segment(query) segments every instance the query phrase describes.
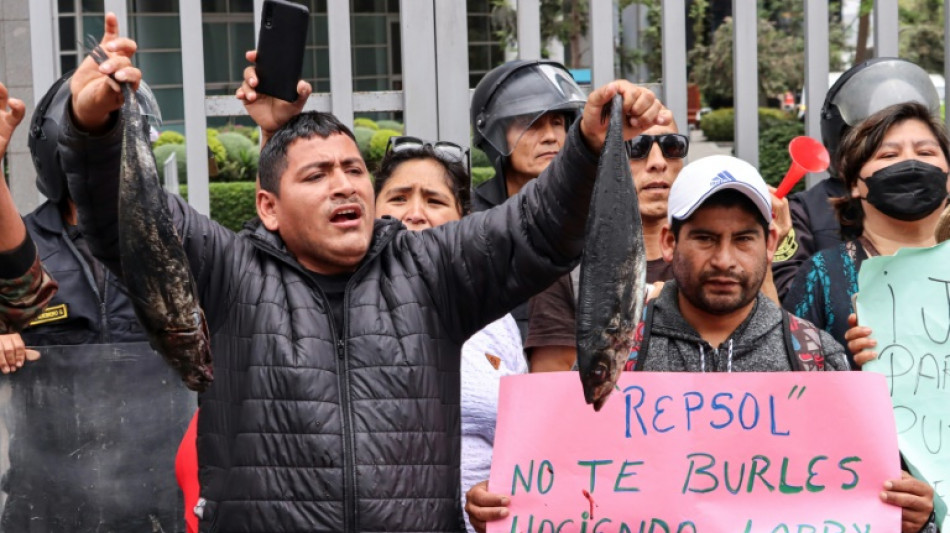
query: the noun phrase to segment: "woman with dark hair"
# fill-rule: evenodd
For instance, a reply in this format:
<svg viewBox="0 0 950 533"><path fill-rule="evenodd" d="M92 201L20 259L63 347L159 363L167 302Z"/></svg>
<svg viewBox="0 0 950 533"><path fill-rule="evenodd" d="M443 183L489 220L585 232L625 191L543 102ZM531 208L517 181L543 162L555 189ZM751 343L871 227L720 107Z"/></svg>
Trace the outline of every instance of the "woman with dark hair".
<svg viewBox="0 0 950 533"><path fill-rule="evenodd" d="M469 210L469 173L467 167L467 151L451 142L430 143L413 137L392 137L375 177L376 216L389 216L399 219L411 230L423 230L461 219ZM464 508L466 492L471 486L488 478L491 463L500 377L528 372L519 330L512 315L508 314L480 330L463 344L461 364L461 430L462 435L461 480L462 504ZM474 532L466 514L466 528Z"/></svg>
<svg viewBox="0 0 950 533"><path fill-rule="evenodd" d="M858 269L865 258L878 255L893 255L899 248L932 246L937 243L933 233L947 200L950 141L944 128L930 113L928 108L918 103L905 103L888 107L874 114L849 132L842 141L836 155L838 172L844 181L848 194L833 201L845 242L837 247L822 250L807 261L799 271L782 304L787 310L830 332L840 344L846 345L847 318L852 312L852 295L857 292ZM852 368L858 368L851 357Z"/></svg>
<svg viewBox="0 0 950 533"><path fill-rule="evenodd" d="M843 179L848 194L832 201L841 226L844 244L821 251L808 260L799 271L783 303L787 310L830 332L841 345L848 346L845 334L849 327L849 316L853 313L852 297L858 290L858 271L865 258L878 255L893 255L899 248L932 246L936 244L935 229L947 202L950 140L944 128L924 105L917 103L904 103L888 107L872 115L845 136L836 153L838 175ZM928 484L912 477L905 469L901 479L887 481L882 496L885 502L902 507L902 533L936 532L934 523L933 490ZM849 360L852 368L857 368L853 344Z"/></svg>

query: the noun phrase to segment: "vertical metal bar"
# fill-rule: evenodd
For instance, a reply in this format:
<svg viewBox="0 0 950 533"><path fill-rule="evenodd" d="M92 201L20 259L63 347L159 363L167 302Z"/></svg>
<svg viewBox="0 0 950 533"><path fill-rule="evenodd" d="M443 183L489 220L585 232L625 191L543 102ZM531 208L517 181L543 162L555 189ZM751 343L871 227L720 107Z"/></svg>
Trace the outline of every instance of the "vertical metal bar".
<svg viewBox="0 0 950 533"><path fill-rule="evenodd" d="M596 88L606 84L615 79L614 64L614 6L613 2L601 0L590 0L590 26L591 48L591 64L592 68L591 77L592 87Z"/></svg>
<svg viewBox="0 0 950 533"><path fill-rule="evenodd" d="M447 2L443 0L432 0L435 12L437 85L439 107L438 112L438 138L465 146L470 144L468 58L467 17L465 2Z"/></svg>
<svg viewBox="0 0 950 533"><path fill-rule="evenodd" d="M757 13L754 2L746 0L733 0L734 31L733 40L735 135L735 155L757 167L758 163L758 77L757 54Z"/></svg>
<svg viewBox="0 0 950 533"><path fill-rule="evenodd" d="M33 102L39 102L57 78L56 73L56 67L59 63L56 50L54 48L55 34L54 28L55 20L52 0L30 0L29 7L30 40L32 60Z"/></svg>
<svg viewBox="0 0 950 533"><path fill-rule="evenodd" d="M521 59L541 59L540 7L540 0L518 0L514 3L517 15L517 27L518 57Z"/></svg>
<svg viewBox="0 0 950 533"><path fill-rule="evenodd" d="M207 134L207 123L204 110L205 88L201 2L181 1L179 5L179 13L182 57L184 113L185 119L186 153L189 203L199 212L205 215L210 215Z"/></svg>
<svg viewBox="0 0 950 533"><path fill-rule="evenodd" d="M163 163L164 175L164 186L167 191L176 194L180 194L180 185L178 173L177 158L175 152L171 152L169 156Z"/></svg>
<svg viewBox="0 0 950 533"><path fill-rule="evenodd" d="M672 112L677 125L681 132L688 132L688 113L686 51L686 6L684 0L664 0L662 4L662 55L663 102Z"/></svg>
<svg viewBox="0 0 950 533"><path fill-rule="evenodd" d="M116 14L119 26L119 35L125 36L129 36L127 0L104 0L104 8L106 12L112 12Z"/></svg>
<svg viewBox="0 0 950 533"><path fill-rule="evenodd" d="M807 135L821 140L820 119L820 113L828 88L829 58L829 25L828 21L829 11L827 2L813 2L805 1L805 93L808 99L805 117L805 131ZM827 172L821 173L809 173L806 177L806 184L809 188L827 177Z"/></svg>
<svg viewBox="0 0 950 533"><path fill-rule="evenodd" d="M333 114L345 124L351 125L353 121L353 108L352 95L353 91L350 22L350 2L346 0L327 0L327 17L329 50L330 88Z"/></svg>
<svg viewBox="0 0 950 533"><path fill-rule="evenodd" d="M401 33L404 101L404 121L406 133L428 139L438 138L438 95L436 83L436 66L434 24L434 10L431 2L416 0L400 0L400 29Z"/></svg>
<svg viewBox="0 0 950 533"><path fill-rule="evenodd" d="M873 10L874 42L874 53L875 57L898 57L898 37L899 27L898 4L898 0L875 0Z"/></svg>

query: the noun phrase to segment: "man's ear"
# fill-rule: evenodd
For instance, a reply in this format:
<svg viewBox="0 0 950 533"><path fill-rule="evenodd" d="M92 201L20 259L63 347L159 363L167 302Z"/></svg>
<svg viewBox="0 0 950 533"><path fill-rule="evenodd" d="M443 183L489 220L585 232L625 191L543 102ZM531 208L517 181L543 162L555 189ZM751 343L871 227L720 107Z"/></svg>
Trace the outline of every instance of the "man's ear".
<svg viewBox="0 0 950 533"><path fill-rule="evenodd" d="M767 249L767 256L769 264L771 264L779 243L778 235L778 231L774 224L770 224L768 231L766 234L767 242L766 241Z"/></svg>
<svg viewBox="0 0 950 533"><path fill-rule="evenodd" d="M275 193L258 188L256 195L256 206L259 217L266 228L271 231L278 231L279 227L277 215L279 208L279 198Z"/></svg>
<svg viewBox="0 0 950 533"><path fill-rule="evenodd" d="M672 262L673 254L676 243L676 238L672 231L670 224L666 222L661 230L660 241L662 256L665 262L669 263Z"/></svg>

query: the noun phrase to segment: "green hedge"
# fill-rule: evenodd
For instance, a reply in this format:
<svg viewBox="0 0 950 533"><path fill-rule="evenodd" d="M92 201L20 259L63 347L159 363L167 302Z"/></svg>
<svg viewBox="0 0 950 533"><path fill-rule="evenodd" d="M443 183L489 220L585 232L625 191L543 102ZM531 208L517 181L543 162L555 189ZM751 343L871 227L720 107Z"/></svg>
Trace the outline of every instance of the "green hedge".
<svg viewBox="0 0 950 533"><path fill-rule="evenodd" d="M211 183L209 187L211 218L226 227L234 231L240 231L244 223L257 215L255 195L255 181L245 182ZM183 198L187 199L187 185L182 185L179 190Z"/></svg>
<svg viewBox="0 0 950 533"><path fill-rule="evenodd" d="M398 121L390 120L380 120L375 123L378 125L378 129L381 130L387 129L397 131L398 135L402 135L404 131L404 125Z"/></svg>
<svg viewBox="0 0 950 533"><path fill-rule="evenodd" d="M359 150L364 159L367 160L369 156L370 147L370 143L374 134L375 134L377 130L361 126L355 126L353 132Z"/></svg>
<svg viewBox="0 0 950 533"><path fill-rule="evenodd" d="M173 151L176 155L176 161L178 169L178 178L180 183L187 183L186 153L186 146L183 144L165 144L158 147L153 150L156 158L156 164L159 176L164 181L164 163Z"/></svg>
<svg viewBox="0 0 950 533"><path fill-rule="evenodd" d="M703 115L700 125L706 139L715 142L734 142L734 110L730 108L722 108ZM796 120L794 116L778 109L772 108L759 108L758 115L760 132L771 127L772 125Z"/></svg>
<svg viewBox="0 0 950 533"><path fill-rule="evenodd" d="M380 129L379 125L371 119L363 117L359 117L354 119L354 123L353 124L354 128L367 128L375 131L376 130Z"/></svg>
<svg viewBox="0 0 950 533"><path fill-rule="evenodd" d="M168 130L161 133L153 145L153 149L167 144L185 144L185 137L181 134L173 130Z"/></svg>
<svg viewBox="0 0 950 533"><path fill-rule="evenodd" d="M401 133L397 131L389 129L379 129L373 136L370 142L368 157L365 157L367 166L373 172L383 157L390 137L401 135Z"/></svg>
<svg viewBox="0 0 950 533"><path fill-rule="evenodd" d="M492 164L489 158L485 152L478 148L473 146L471 149L471 165L473 168L478 167L492 167Z"/></svg>
<svg viewBox="0 0 950 533"><path fill-rule="evenodd" d="M488 166L490 167L472 167L472 187L473 189L482 183L493 177L495 174L495 168Z"/></svg>
<svg viewBox="0 0 950 533"><path fill-rule="evenodd" d="M804 135L804 125L796 120L780 120L767 125L760 129L759 144L759 170L766 182L773 186L777 186L787 171L791 161L788 151L788 144L795 136ZM802 179L792 191L804 190L805 179Z"/></svg>
<svg viewBox="0 0 950 533"><path fill-rule="evenodd" d="M256 178L258 170L259 152L257 145L240 133L234 132L223 132L216 137L226 149L226 162L219 169L219 173L216 181L231 181L252 180Z"/></svg>

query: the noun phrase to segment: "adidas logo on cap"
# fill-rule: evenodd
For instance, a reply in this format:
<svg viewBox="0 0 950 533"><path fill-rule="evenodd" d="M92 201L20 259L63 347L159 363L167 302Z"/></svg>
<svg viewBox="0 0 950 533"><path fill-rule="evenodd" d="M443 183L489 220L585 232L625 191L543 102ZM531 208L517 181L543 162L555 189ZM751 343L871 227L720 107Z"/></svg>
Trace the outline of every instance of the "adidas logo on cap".
<svg viewBox="0 0 950 533"><path fill-rule="evenodd" d="M710 183L710 187L715 187L724 183L734 182L738 181L733 175L726 170L719 173L712 179Z"/></svg>

